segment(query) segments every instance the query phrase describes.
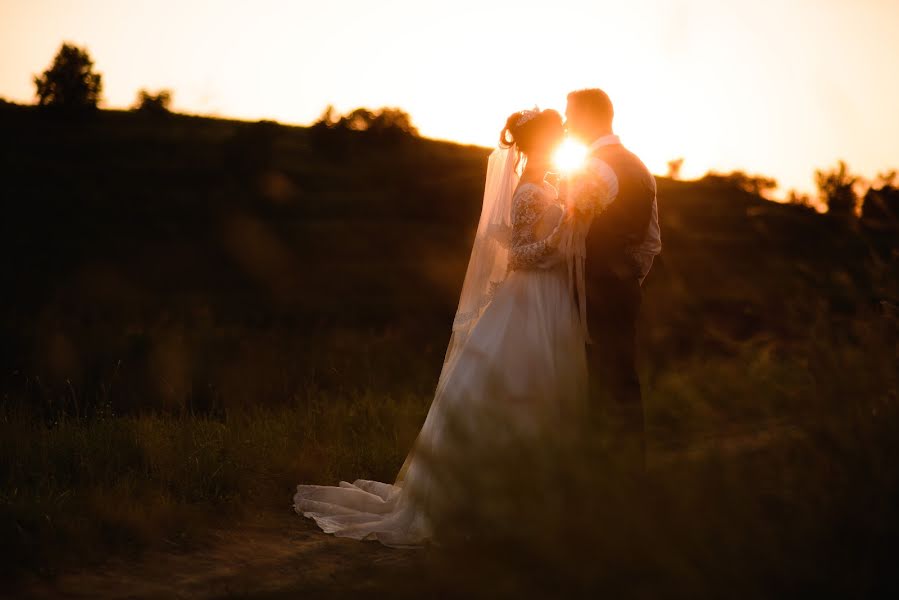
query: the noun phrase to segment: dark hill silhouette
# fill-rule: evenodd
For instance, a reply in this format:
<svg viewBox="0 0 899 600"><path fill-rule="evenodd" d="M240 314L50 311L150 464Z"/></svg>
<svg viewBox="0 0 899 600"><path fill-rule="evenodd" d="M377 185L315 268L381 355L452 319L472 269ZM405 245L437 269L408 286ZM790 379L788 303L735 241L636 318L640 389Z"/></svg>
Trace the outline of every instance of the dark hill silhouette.
<svg viewBox="0 0 899 600"><path fill-rule="evenodd" d="M4 370L68 379L88 389L116 368L147 372L156 327L185 327L184 354L195 357L186 378L196 390L220 386L225 354L250 352L255 343L277 346L280 358L294 367L316 361L305 342L333 328L397 328L412 344L431 349L422 357L425 389L437 372L479 210L487 149L405 136L387 141L368 132L336 131L176 115L159 122L129 112L103 111L89 122L64 122L47 118L33 108L6 104L0 112L4 180L3 281L14 282L2 297ZM687 182L658 178L664 250L646 283L645 335L653 369L694 354L729 351L736 344L761 336L789 343L819 309L847 311L887 299L868 277L871 256L888 256L891 233L859 233L840 222L804 208L767 202L727 176ZM137 392L118 409L157 402L149 391ZM322 151L330 134L340 137L341 153ZM48 359L54 343L67 358ZM266 334L254 341L242 331ZM270 395L243 390L257 400Z"/></svg>

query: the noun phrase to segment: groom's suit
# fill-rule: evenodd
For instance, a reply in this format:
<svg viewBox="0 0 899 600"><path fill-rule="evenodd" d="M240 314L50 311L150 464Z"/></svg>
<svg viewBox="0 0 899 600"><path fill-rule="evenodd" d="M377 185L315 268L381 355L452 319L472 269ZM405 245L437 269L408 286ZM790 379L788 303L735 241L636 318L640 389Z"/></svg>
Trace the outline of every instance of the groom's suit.
<svg viewBox="0 0 899 600"><path fill-rule="evenodd" d="M593 343L588 348L591 388L591 403L594 409L603 408L617 440L629 440L630 449L638 449L641 459L645 458L644 419L640 385L636 369L636 323L642 299L641 284L649 269L653 259L661 250L655 180L640 159L622 146L616 135L607 135L593 143L590 150L589 167L593 174L601 176L610 197L602 204L608 207L593 219L586 238L585 278L587 323Z"/></svg>

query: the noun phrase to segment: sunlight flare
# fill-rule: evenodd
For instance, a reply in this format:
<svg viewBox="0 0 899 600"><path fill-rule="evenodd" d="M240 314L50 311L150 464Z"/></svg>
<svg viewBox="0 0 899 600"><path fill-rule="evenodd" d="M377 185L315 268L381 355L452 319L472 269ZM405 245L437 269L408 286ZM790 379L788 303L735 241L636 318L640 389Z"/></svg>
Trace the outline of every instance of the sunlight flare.
<svg viewBox="0 0 899 600"><path fill-rule="evenodd" d="M587 147L571 139L566 139L559 147L554 154L553 161L556 167L565 173L569 173L578 169L583 165L587 155Z"/></svg>

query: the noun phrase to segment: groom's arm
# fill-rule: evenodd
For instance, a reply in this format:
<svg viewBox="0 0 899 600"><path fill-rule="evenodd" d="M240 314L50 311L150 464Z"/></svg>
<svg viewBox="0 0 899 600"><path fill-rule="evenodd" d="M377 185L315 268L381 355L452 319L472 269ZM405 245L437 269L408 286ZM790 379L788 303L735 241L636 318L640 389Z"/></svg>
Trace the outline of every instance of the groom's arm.
<svg viewBox="0 0 899 600"><path fill-rule="evenodd" d="M583 169L570 177L566 205L577 210L583 214L590 213L590 217L603 213L613 204L618 192L618 180L613 170L603 161L593 158L587 163Z"/></svg>

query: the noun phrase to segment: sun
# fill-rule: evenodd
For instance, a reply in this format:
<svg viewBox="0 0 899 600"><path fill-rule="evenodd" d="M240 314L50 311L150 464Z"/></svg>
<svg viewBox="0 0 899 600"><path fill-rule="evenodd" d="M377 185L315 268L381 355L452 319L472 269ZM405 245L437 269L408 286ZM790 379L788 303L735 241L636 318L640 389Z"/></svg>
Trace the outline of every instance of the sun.
<svg viewBox="0 0 899 600"><path fill-rule="evenodd" d="M572 172L580 168L584 163L587 153L587 147L571 139L565 139L553 155L553 162L560 171L568 173Z"/></svg>

